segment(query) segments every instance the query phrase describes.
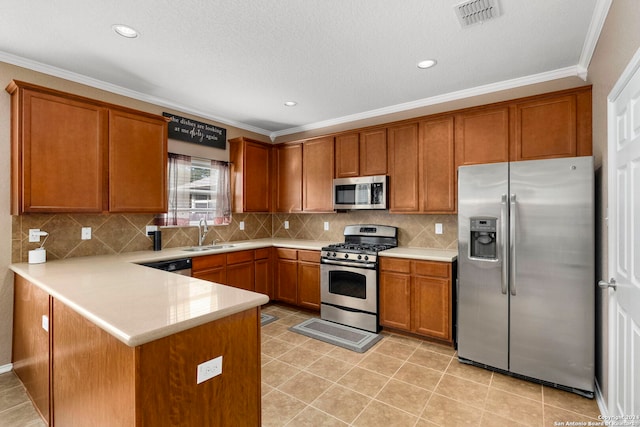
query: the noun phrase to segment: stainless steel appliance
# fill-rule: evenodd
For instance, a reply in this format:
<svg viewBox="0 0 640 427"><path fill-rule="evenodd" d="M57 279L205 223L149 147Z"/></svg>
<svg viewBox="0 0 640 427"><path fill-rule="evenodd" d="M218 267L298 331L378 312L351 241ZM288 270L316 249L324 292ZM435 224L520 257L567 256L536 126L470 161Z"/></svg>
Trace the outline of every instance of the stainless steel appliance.
<svg viewBox="0 0 640 427"><path fill-rule="evenodd" d="M459 264L457 322L457 342L460 361L499 370L592 397L594 389L594 189L592 156L469 166L460 167L458 171L458 200Z"/></svg>
<svg viewBox="0 0 640 427"><path fill-rule="evenodd" d="M179 259L169 260L164 261L145 263L141 264L141 265L154 268L187 276L191 276L192 270L192 262L191 258L183 258Z"/></svg>
<svg viewBox="0 0 640 427"><path fill-rule="evenodd" d="M378 176L371 176L348 178L340 178L334 179L333 203L336 210L378 209L386 209L388 196L387 191L387 186L388 178L384 175Z"/></svg>
<svg viewBox="0 0 640 427"><path fill-rule="evenodd" d="M321 255L321 318L330 321L377 333L379 331L378 316L378 252L387 249L397 246L397 228L383 225L362 224L346 226L344 232L345 242L331 245L322 248Z"/></svg>

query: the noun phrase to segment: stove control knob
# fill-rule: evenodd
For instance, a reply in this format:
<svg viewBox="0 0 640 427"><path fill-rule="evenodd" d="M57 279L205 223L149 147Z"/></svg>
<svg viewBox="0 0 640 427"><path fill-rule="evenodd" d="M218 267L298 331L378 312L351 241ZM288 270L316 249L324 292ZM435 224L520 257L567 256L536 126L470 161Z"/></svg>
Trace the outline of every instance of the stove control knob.
<svg viewBox="0 0 640 427"><path fill-rule="evenodd" d="M364 259L366 260L364 261L368 261L369 259L368 255L365 255Z"/></svg>
<svg viewBox="0 0 640 427"><path fill-rule="evenodd" d="M344 256L344 257L346 260L349 256L350 255L345 253Z"/></svg>
<svg viewBox="0 0 640 427"><path fill-rule="evenodd" d="M357 259L358 257L358 260L360 260L362 259L362 255L358 255Z"/></svg>
<svg viewBox="0 0 640 427"><path fill-rule="evenodd" d="M333 252L332 256L335 257L336 257L336 252Z"/></svg>

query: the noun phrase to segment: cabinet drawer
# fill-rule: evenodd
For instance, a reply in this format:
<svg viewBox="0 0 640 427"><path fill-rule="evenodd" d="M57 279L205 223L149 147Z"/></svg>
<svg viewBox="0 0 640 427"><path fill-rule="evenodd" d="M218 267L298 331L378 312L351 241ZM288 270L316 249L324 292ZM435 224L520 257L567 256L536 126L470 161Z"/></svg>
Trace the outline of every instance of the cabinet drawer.
<svg viewBox="0 0 640 427"><path fill-rule="evenodd" d="M227 253L226 256L227 265L253 261L254 257L254 251L250 250L246 251L243 251Z"/></svg>
<svg viewBox="0 0 640 427"><path fill-rule="evenodd" d="M278 258L282 259L286 259L297 260L297 250L293 249L278 248L276 249Z"/></svg>
<svg viewBox="0 0 640 427"><path fill-rule="evenodd" d="M449 270L450 264L448 263L435 262L423 261L414 261L413 265L414 269L414 274L421 276L427 276L447 278L451 276Z"/></svg>
<svg viewBox="0 0 640 427"><path fill-rule="evenodd" d="M256 249L255 252L255 258L256 260L261 259L268 259L270 256L270 248L262 248L260 249Z"/></svg>
<svg viewBox="0 0 640 427"><path fill-rule="evenodd" d="M196 257L192 258L192 269L197 271L200 270L213 268L220 267L224 267L226 263L225 260L226 259L224 254L219 254L215 255L212 255Z"/></svg>
<svg viewBox="0 0 640 427"><path fill-rule="evenodd" d="M320 252L318 251L300 250L298 252L298 260L301 261L320 263Z"/></svg>
<svg viewBox="0 0 640 427"><path fill-rule="evenodd" d="M411 269L411 261L406 259L392 258L384 257L380 257L380 269L383 271L391 271L405 273L410 273Z"/></svg>

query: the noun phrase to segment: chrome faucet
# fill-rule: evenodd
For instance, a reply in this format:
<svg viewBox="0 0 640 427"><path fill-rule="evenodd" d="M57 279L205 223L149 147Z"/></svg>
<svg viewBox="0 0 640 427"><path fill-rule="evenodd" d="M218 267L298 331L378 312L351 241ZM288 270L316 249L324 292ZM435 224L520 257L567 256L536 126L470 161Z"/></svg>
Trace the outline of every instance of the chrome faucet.
<svg viewBox="0 0 640 427"><path fill-rule="evenodd" d="M206 219L202 218L199 221L198 225L199 239L199 246L202 246L208 232L208 229Z"/></svg>

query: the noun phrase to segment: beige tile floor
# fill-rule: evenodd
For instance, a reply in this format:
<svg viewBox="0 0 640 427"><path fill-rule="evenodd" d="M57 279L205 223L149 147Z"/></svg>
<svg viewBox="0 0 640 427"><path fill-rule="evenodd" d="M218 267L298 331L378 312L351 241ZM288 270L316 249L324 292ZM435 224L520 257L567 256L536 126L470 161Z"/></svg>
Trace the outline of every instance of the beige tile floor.
<svg viewBox="0 0 640 427"><path fill-rule="evenodd" d="M262 426L314 427L325 426L412 426L554 426L556 422L597 422L599 411L596 402L573 394L458 363L453 349L400 335L383 332L384 338L363 355L290 332L288 328L309 318L308 313L277 305L270 305L263 311L278 316L278 320L262 328ZM14 373L0 374L0 427L44 426Z"/></svg>
<svg viewBox="0 0 640 427"><path fill-rule="evenodd" d="M384 338L363 355L290 332L288 328L309 318L309 313L271 304L262 311L277 316L278 320L262 328L262 426L385 426L554 426L556 422L598 422L599 410L595 400L459 363L453 349L397 334L383 332Z"/></svg>

